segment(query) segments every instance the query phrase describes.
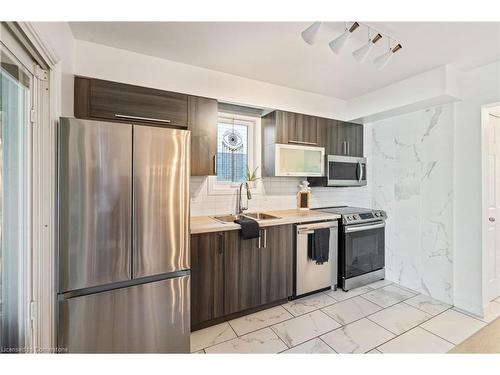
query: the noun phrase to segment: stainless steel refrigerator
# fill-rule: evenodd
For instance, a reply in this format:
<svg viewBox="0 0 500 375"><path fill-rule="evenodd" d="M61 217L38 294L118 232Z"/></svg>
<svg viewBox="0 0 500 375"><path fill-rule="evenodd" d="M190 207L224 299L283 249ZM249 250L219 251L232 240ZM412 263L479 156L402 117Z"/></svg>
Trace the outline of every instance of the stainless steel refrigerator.
<svg viewBox="0 0 500 375"><path fill-rule="evenodd" d="M58 264L58 347L77 353L189 353L190 321L189 196L190 132L184 130L67 118L60 118L58 138L59 249Z"/></svg>

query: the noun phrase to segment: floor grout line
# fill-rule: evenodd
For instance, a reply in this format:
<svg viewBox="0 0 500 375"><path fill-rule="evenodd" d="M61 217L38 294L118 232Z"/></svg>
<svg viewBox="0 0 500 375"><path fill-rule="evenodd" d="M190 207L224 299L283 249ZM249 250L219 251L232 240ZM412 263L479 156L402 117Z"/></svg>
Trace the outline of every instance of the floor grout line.
<svg viewBox="0 0 500 375"><path fill-rule="evenodd" d="M339 354L338 352L325 341L320 337L317 338L322 341L326 345L330 348L337 354Z"/></svg>
<svg viewBox="0 0 500 375"><path fill-rule="evenodd" d="M329 296L326 292L320 292L335 300L332 304L315 309L300 315L296 316L283 305L276 305L283 308L291 317L277 323L265 326L255 330L250 331L239 336L229 321L226 321L237 338L268 328L274 333L287 348L280 353L306 343L315 339L319 339L337 353L337 352L320 337L323 336L366 318L369 321L379 326L386 331L396 336L367 351L371 351L395 339L413 329L419 327L455 346L455 344L424 328L421 325L455 307L451 306L445 310L435 315L430 314L423 310L409 304L406 301L423 293L418 293L386 307L380 305L363 297L365 294L382 289L391 285L399 287L398 283L393 283L377 288L372 288L364 293L358 294L342 300L337 300L333 297ZM277 325L303 316L314 312L319 311L328 318L341 325L341 326L318 335L294 346L289 347L276 331L273 327ZM369 318L371 316L401 303L414 308L429 315L430 317L418 325L411 328L399 334L396 334ZM346 324L339 322L322 310L329 307L333 306L338 303L346 301L356 297L362 297L364 300L374 304L382 309L355 320ZM215 346L236 338L232 338L210 346L201 349L206 352L205 349ZM483 321L456 310L453 311L468 316L480 322L489 324ZM410 290L406 288L410 293L415 293L415 291ZM370 287L369 285L364 287Z"/></svg>
<svg viewBox="0 0 500 375"><path fill-rule="evenodd" d="M432 315L432 314L420 308L410 304L407 302L409 299L402 301L402 303L406 303L405 304L418 310L428 314L431 315ZM453 308L453 306L449 305L446 309L433 316L433 317L438 315L444 312Z"/></svg>
<svg viewBox="0 0 500 375"><path fill-rule="evenodd" d="M421 327L421 325L432 319L437 316L443 314L446 310L442 312L422 322L418 325L400 334L397 334L396 336L389 340L381 344L376 347L377 348L393 340L415 328L419 327L427 331L425 328ZM376 324L380 326L381 325L376 322L375 322L370 319L369 320ZM437 336L448 342L450 342L449 341L437 335L435 336ZM393 332L389 331L390 332L394 334ZM455 344L451 343L454 345L457 345ZM383 329L384 327L381 326Z"/></svg>
<svg viewBox="0 0 500 375"><path fill-rule="evenodd" d="M459 344L456 344L446 339L431 331L423 327L420 326L418 327L429 333L449 343L455 346Z"/></svg>
<svg viewBox="0 0 500 375"><path fill-rule="evenodd" d="M290 347L284 342L275 330L273 326L298 318L311 313L315 311L320 311L329 318L342 325L334 329L328 331L312 338L309 341L316 338L320 338L320 340L322 336L344 327L355 322L374 314L370 314L366 316L353 321L347 324L343 324L337 321L321 310L322 309L333 305L340 302L343 302L356 297L361 297L365 294L369 293L375 290L381 289L389 285L378 288L373 288L365 292L345 299L340 301L337 300L333 297L327 296L337 301L330 305L320 308L316 309L298 316L295 316L282 305L279 305L292 316L292 317L277 323L254 330L246 333L242 336L259 331L266 328L270 328L280 339L286 345L289 350L304 343L298 344L294 346ZM373 303L382 309L376 312L382 311L387 308L385 308L375 303L364 298L367 301ZM203 349L209 348L234 339L233 337L232 339L226 340L214 345L205 348ZM237 338L242 337L237 335L230 323L230 321L227 321ZM325 294L328 292L320 292ZM390 285L396 284L394 283ZM395 305L391 305L390 307Z"/></svg>

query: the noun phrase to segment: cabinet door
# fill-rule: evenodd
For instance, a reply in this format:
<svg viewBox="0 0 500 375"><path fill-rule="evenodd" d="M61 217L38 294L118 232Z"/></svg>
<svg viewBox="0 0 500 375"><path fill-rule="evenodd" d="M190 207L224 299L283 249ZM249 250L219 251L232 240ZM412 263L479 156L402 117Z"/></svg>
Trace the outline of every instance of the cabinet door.
<svg viewBox="0 0 500 375"><path fill-rule="evenodd" d="M195 326L199 323L217 318L224 315L224 232L218 233L211 233L191 235L191 326Z"/></svg>
<svg viewBox="0 0 500 375"><path fill-rule="evenodd" d="M295 114L290 112L280 111L274 111L275 130L276 134L275 143L288 144L289 140L295 138L295 126L294 128L295 120Z"/></svg>
<svg viewBox="0 0 500 375"><path fill-rule="evenodd" d="M189 114L189 130L191 130L191 176L199 176L216 175L217 132L217 114L218 109L216 100L212 99L190 96L188 100Z"/></svg>
<svg viewBox="0 0 500 375"><path fill-rule="evenodd" d="M341 139L340 130L341 125L340 121L329 119L326 122L326 144L325 146L327 155L343 155L343 144L344 138Z"/></svg>
<svg viewBox="0 0 500 375"><path fill-rule="evenodd" d="M319 128L320 118L313 116L306 115L302 115L302 122L300 127L301 129L300 141L306 144L313 146L320 146L320 139Z"/></svg>
<svg viewBox="0 0 500 375"><path fill-rule="evenodd" d="M156 123L160 125L187 127L188 108L187 95L183 94L148 88L119 83L115 82L92 79L90 81L89 103L90 107L89 116L93 118L101 118L122 121L133 121L136 123Z"/></svg>
<svg viewBox="0 0 500 375"><path fill-rule="evenodd" d="M282 225L271 227L263 228L262 242L262 247L260 250L261 272L261 304L265 304L285 299L292 294L292 252L293 244L292 225Z"/></svg>
<svg viewBox="0 0 500 375"><path fill-rule="evenodd" d="M361 157L363 156L363 129L362 125L351 123L344 122L340 122L339 126L337 148L337 155L343 155Z"/></svg>
<svg viewBox="0 0 500 375"><path fill-rule="evenodd" d="M241 240L239 231L232 231L226 233L224 265L225 271L224 306L224 311L226 315L261 305L260 268L260 252L257 239L247 240Z"/></svg>
<svg viewBox="0 0 500 375"><path fill-rule="evenodd" d="M350 124L350 125L352 129L350 135L351 133L351 139L349 140L350 144L349 151L351 156L363 157L363 143L364 139L363 126L358 124Z"/></svg>
<svg viewBox="0 0 500 375"><path fill-rule="evenodd" d="M302 144L314 146L318 146L320 141L319 126L318 127L319 118L313 116L281 111L276 111L276 143L284 143L282 144L291 143Z"/></svg>
<svg viewBox="0 0 500 375"><path fill-rule="evenodd" d="M327 119L318 117L317 119L316 117L316 140L317 144L321 147L325 147L325 154L328 155L327 144Z"/></svg>

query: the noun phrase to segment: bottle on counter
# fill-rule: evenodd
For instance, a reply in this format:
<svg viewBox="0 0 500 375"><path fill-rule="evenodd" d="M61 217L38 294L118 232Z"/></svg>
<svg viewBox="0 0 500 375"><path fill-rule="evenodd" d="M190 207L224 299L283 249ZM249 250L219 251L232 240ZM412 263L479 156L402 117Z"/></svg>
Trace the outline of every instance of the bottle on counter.
<svg viewBox="0 0 500 375"><path fill-rule="evenodd" d="M309 186L309 182L307 181L302 181L302 184L299 185L300 190L297 194L298 209L303 210L307 210L310 208L311 194L311 189Z"/></svg>

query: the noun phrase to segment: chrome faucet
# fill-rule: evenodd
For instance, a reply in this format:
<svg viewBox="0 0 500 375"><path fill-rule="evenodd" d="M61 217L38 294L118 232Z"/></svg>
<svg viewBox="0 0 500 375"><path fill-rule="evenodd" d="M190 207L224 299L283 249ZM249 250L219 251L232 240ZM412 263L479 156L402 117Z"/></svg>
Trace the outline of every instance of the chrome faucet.
<svg viewBox="0 0 500 375"><path fill-rule="evenodd" d="M253 198L252 197L249 186L247 182L244 182L240 184L239 189L239 199L238 210L237 214L243 214L245 210L248 210L248 201ZM244 185L246 189L247 200L246 205L247 206L243 206L242 199L242 190Z"/></svg>

